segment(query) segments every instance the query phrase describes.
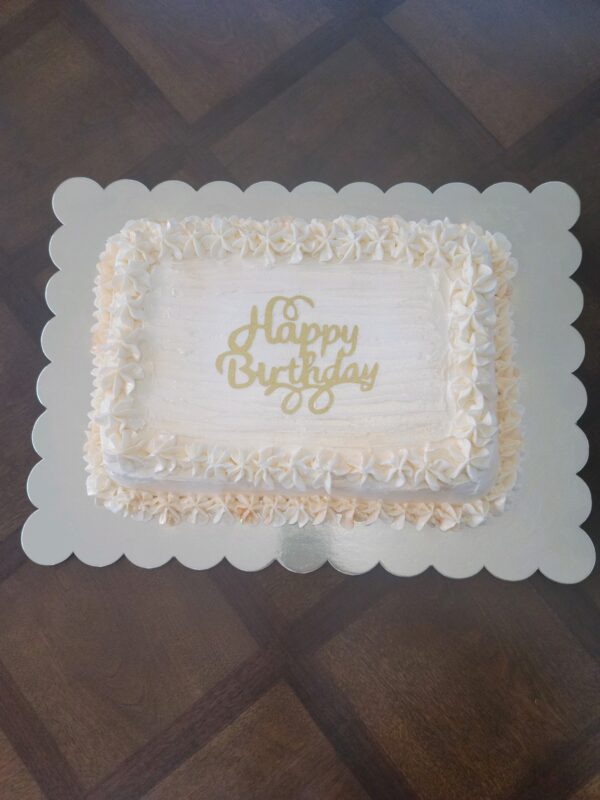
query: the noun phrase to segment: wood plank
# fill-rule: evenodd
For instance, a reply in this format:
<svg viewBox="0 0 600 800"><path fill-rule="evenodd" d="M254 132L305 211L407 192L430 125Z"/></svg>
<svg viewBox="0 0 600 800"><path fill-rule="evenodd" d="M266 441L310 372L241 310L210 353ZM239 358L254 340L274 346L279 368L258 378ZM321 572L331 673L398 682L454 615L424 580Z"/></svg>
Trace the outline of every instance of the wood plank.
<svg viewBox="0 0 600 800"><path fill-rule="evenodd" d="M509 146L597 77L600 66L600 53L596 45L600 35L600 10L593 0L579 0L569 4L531 0L517 4L500 4L490 1L463 0L450 4L441 0L431 0L425 5L415 0L407 0L387 17L388 24L399 34L505 146Z"/></svg>
<svg viewBox="0 0 600 800"><path fill-rule="evenodd" d="M0 299L0 341L7 344L0 347L0 426L3 454L0 460L0 506L3 510L0 519L0 540L12 534L32 509L24 491L24 487L30 470L39 458L33 449L30 438L31 429L36 419L43 410L36 397L35 386L37 375L46 361L36 341L29 337L12 310ZM19 347L7 346L11 342L19 342ZM5 565L0 565L0 570L7 569Z"/></svg>
<svg viewBox="0 0 600 800"><path fill-rule="evenodd" d="M291 690L283 684L277 684L205 747L190 758L147 795L147 800L191 800L196 796L208 800L226 797L230 800L277 800L281 798L324 797L346 800L366 800L368 796L337 756L330 743L316 726Z"/></svg>
<svg viewBox="0 0 600 800"><path fill-rule="evenodd" d="M447 582L438 575L414 588L410 583L400 584L372 609L322 647L317 656L318 666L332 679L377 742L422 798L481 796L488 798L510 798L532 768L560 746L564 746L596 721L600 707L600 667L555 618L529 584L508 584L483 574L468 581Z"/></svg>
<svg viewBox="0 0 600 800"><path fill-rule="evenodd" d="M18 756L5 735L0 732L0 796L16 800L44 800L41 790Z"/></svg>
<svg viewBox="0 0 600 800"><path fill-rule="evenodd" d="M27 698L21 691L4 665L0 662L0 724L16 753L43 790L43 795L49 800L82 800L84 796L81 786L71 766L65 759L48 730L40 721Z"/></svg>
<svg viewBox="0 0 600 800"><path fill-rule="evenodd" d="M212 688L199 700L193 704L170 726L157 737L148 741L142 748L120 763L117 769L111 774L88 795L88 800L135 800L163 780L194 754L198 752L219 733L237 720L241 714L267 692L279 678L278 662L269 652L260 651L245 660L240 666Z"/></svg>
<svg viewBox="0 0 600 800"><path fill-rule="evenodd" d="M85 0L92 9L160 88L185 120L192 122L217 104L241 89L247 80L261 71L273 60L329 19L332 14L317 0L306 0L301 5L289 0L275 3L262 0L228 0L220 3L219 13L215 13L212 3L184 2L167 5L159 0L147 0L144 8L145 24L140 26L136 13L139 7L136 0Z"/></svg>
<svg viewBox="0 0 600 800"><path fill-rule="evenodd" d="M107 571L92 569L72 559L51 570L28 562L0 585L0 635L3 663L10 674L86 789L93 787L147 742L155 738L254 653L256 645L206 573L198 575L192 586L182 567L175 562L157 572L135 568L124 560Z"/></svg>

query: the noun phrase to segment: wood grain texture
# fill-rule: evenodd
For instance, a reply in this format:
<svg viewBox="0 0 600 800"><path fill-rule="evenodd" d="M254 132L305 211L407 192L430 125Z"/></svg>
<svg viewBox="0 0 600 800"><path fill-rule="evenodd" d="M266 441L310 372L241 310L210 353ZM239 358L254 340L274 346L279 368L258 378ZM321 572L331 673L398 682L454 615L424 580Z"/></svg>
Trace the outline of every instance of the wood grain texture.
<svg viewBox="0 0 600 800"><path fill-rule="evenodd" d="M292 0L223 0L216 14L213 3L190 0L170 4L160 0L150 0L144 4L144 18L142 24L139 15L140 6L136 0L86 0L87 4L135 59L186 121L192 122L219 102L240 90L248 79L258 74L275 59L330 18L331 14L325 5L317 0L307 0L298 4Z"/></svg>
<svg viewBox="0 0 600 800"><path fill-rule="evenodd" d="M0 796L10 797L16 800L44 800L40 789L17 755L10 743L4 734L0 733Z"/></svg>
<svg viewBox="0 0 600 800"><path fill-rule="evenodd" d="M600 32L600 10L592 0L579 0L569 3L528 0L518 3L498 3L493 0L463 0L453 3L442 0L431 0L425 5L417 0L407 0L400 7L392 11L387 18L388 23L419 55L495 136L505 147L513 143L596 77L600 66L600 53L596 45Z"/></svg>
<svg viewBox="0 0 600 800"><path fill-rule="evenodd" d="M226 798L245 800L266 800L270 798L277 800L292 793L302 793L307 797L329 797L344 800L363 800L368 796L348 768L339 761L331 744L311 719L306 709L288 686L279 683L201 750L196 753L148 794L148 800L191 800L195 797L210 796L217 784ZM245 781L238 781L241 773Z"/></svg>
<svg viewBox="0 0 600 800"><path fill-rule="evenodd" d="M380 569L353 579L326 568L302 577L274 565L259 574L244 574L223 563L209 573L194 573L175 563L147 572L122 561L99 571L72 560L52 569L29 564L19 547L19 529L31 509L23 485L35 458L28 436L39 409L34 382L45 361L37 341L49 314L42 293L53 268L47 254L47 239L56 225L50 206L51 191L64 178L81 173L104 183L126 176L151 184L177 178L197 186L212 180L298 182L316 178L337 186L364 179L383 186L412 179L434 187L449 180L466 180L481 188L497 180L516 180L530 187L554 179L570 182L582 197L582 215L574 230L585 252L577 278L585 293L586 307L576 325L586 340L587 355L578 373L589 390L589 406L580 422L590 439L592 456L582 475L595 490L599 474L600 312L600 193L600 61L597 47L600 12L592 1L393 0L229 0L220 4L187 0L3 0L0 13L0 436L0 798L9 800L291 798L588 800L600 797L600 571L578 586L559 587L539 575L519 584L502 583L485 574L453 582L431 571L409 580L396 580ZM599 510L583 526L598 540Z"/></svg>
<svg viewBox="0 0 600 800"><path fill-rule="evenodd" d="M468 796L477 786L476 797L513 797L520 781L537 762L593 723L600 709L600 667L548 612L529 584L502 584L486 576L479 576L471 581L452 585L431 581L428 592L422 592L415 607L413 594L400 586L321 649L318 662L352 703L376 739L424 798ZM547 659L547 643L553 641L553 659ZM527 607L528 615L519 619L517 608ZM344 667L350 658L355 665L351 671ZM575 685L570 679L575 673L579 677ZM383 699L379 687L388 687Z"/></svg>
<svg viewBox="0 0 600 800"><path fill-rule="evenodd" d="M0 463L0 507L4 508L0 520L0 542L11 534L22 524L23 517L30 512L31 506L22 489L29 472L38 459L31 445L27 443L28 432L43 409L35 397L35 387L31 380L36 368L40 370L46 361L37 343L28 337L21 321L5 302L0 299L0 341L5 345L0 348L0 428L4 453ZM18 346L4 346L16 338L20 341Z"/></svg>
<svg viewBox="0 0 600 800"><path fill-rule="evenodd" d="M57 567L43 591L32 588L38 583L39 568L29 563L0 585L0 633L3 663L69 760L85 787L94 785L125 758L166 727L253 652L254 643L206 573L201 584L192 584L175 563L157 573L129 567L114 571L110 584L105 584L101 571L89 574L86 568L74 560ZM179 579L172 578L172 571L179 573Z"/></svg>

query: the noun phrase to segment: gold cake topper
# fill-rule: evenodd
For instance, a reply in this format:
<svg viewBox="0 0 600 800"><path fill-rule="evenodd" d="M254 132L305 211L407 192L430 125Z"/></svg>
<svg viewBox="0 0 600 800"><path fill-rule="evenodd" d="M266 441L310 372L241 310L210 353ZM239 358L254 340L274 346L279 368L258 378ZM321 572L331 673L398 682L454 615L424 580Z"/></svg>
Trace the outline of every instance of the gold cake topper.
<svg viewBox="0 0 600 800"><path fill-rule="evenodd" d="M360 365L356 362L344 363L356 352L359 330L357 325L352 326L299 321L303 306L315 307L314 301L303 295L288 297L279 295L271 298L266 305L262 321L256 304L250 310L250 322L232 331L227 340L228 349L216 358L216 367L220 374L225 374L230 388L245 389L256 383L264 387L266 396L280 389L286 390L281 402L282 412L292 414L301 409L304 392L308 393L307 407L312 414L324 414L331 408L335 399L333 389L342 384L357 384L363 392L373 389L379 367L378 363ZM298 353L281 366L267 366L264 361L256 361L251 350L260 332L267 345L292 344L298 346ZM337 348L334 360L322 367L322 362L333 347Z"/></svg>

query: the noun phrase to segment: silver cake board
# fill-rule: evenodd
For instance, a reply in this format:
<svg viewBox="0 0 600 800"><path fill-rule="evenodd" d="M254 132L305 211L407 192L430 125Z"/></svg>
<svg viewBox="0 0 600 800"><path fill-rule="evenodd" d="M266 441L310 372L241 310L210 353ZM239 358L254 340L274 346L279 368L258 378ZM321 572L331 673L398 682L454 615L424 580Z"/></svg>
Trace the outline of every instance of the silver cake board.
<svg viewBox="0 0 600 800"><path fill-rule="evenodd" d="M276 182L255 183L244 192L232 184L218 181L196 190L181 181L164 182L150 191L139 182L124 179L104 188L87 178L73 178L58 186L52 203L61 226L52 237L49 254L59 270L48 282L45 298L54 315L42 333L42 348L50 361L38 379L38 397L46 409L37 421L32 434L33 445L41 458L30 473L27 490L36 508L23 527L22 544L27 556L39 564L57 564L74 553L84 563L102 567L124 556L141 567L156 567L174 558L193 569L207 569L225 558L240 570L260 570L275 560L294 572L309 572L328 562L346 574L362 574L379 563L393 575L414 576L430 566L453 578L467 577L484 568L502 579L524 579L538 569L552 580L567 583L583 580L593 569L594 545L580 526L591 510L590 490L576 474L588 460L588 441L576 423L587 405L583 384L571 374L583 360L584 343L571 324L581 312L584 297L570 276L580 263L581 247L569 231L579 215L579 198L567 184L545 183L531 192L513 183L496 184L481 193L467 184L447 184L433 193L418 184L398 184L385 193L369 183L350 184L338 193L324 183L305 183L290 192ZM330 217L345 214L383 216L397 214L409 219L450 218L454 222L474 221L491 231L506 234L521 268L515 281L514 308L522 400L525 410L525 446L520 486L508 511L477 528L444 532L434 528L393 530L383 522L348 530L334 525L278 528L235 524L161 526L155 522L138 522L97 507L86 494L82 451L91 391L90 329L92 324L95 266L106 239L134 217L175 218L191 215L240 215L264 218L289 214L301 217Z"/></svg>

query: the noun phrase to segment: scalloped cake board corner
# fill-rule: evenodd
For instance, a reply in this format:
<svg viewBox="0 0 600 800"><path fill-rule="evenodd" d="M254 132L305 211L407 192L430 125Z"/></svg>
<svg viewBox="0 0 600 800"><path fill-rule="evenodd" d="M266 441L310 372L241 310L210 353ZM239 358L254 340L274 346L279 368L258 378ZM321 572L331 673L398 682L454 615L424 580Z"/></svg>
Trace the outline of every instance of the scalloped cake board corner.
<svg viewBox="0 0 600 800"><path fill-rule="evenodd" d="M36 509L25 523L21 540L27 556L39 564L56 564L73 554L85 563L101 567L124 556L139 566L152 568L174 558L194 569L207 569L226 557L235 567L250 571L262 569L275 560L294 572L310 572L328 561L344 574L361 574L379 563L393 575L412 576L431 566L450 578L468 577L484 568L507 581L524 579L538 569L552 580L568 583L583 580L592 570L596 554L590 539L580 526L591 510L590 490L576 474L587 461L588 442L576 423L586 407L586 393L580 381L571 374L583 360L584 342L571 325L582 309L583 295L570 276L581 262L581 246L569 231L579 215L579 198L572 188L558 181L540 185L531 193L516 183L497 183L481 193L465 183L446 184L433 193L419 184L401 183L384 192L369 183L352 183L338 192L323 183L304 183L290 192L274 182L260 182L243 191L231 183L215 182L196 190L184 183L170 180L150 190L137 181L122 180L103 188L88 178L70 178L56 189L52 206L61 225L50 240L50 254L59 271L50 278L45 295L54 315L42 332L42 347L50 362L39 375L38 396L46 409L33 427L32 442L41 459L30 473L27 490ZM133 218L218 214L269 217L286 213L306 217L347 214L399 215L409 218L448 217L454 221L474 220L491 231L501 231L511 240L520 268L515 284L514 312L525 417L525 453L520 487L509 510L480 527L446 533L434 529L394 531L381 523L348 531L337 527L273 528L234 525L161 527L157 523L132 521L97 508L86 495L82 450L91 390L91 359L89 348L95 264L106 239Z"/></svg>

